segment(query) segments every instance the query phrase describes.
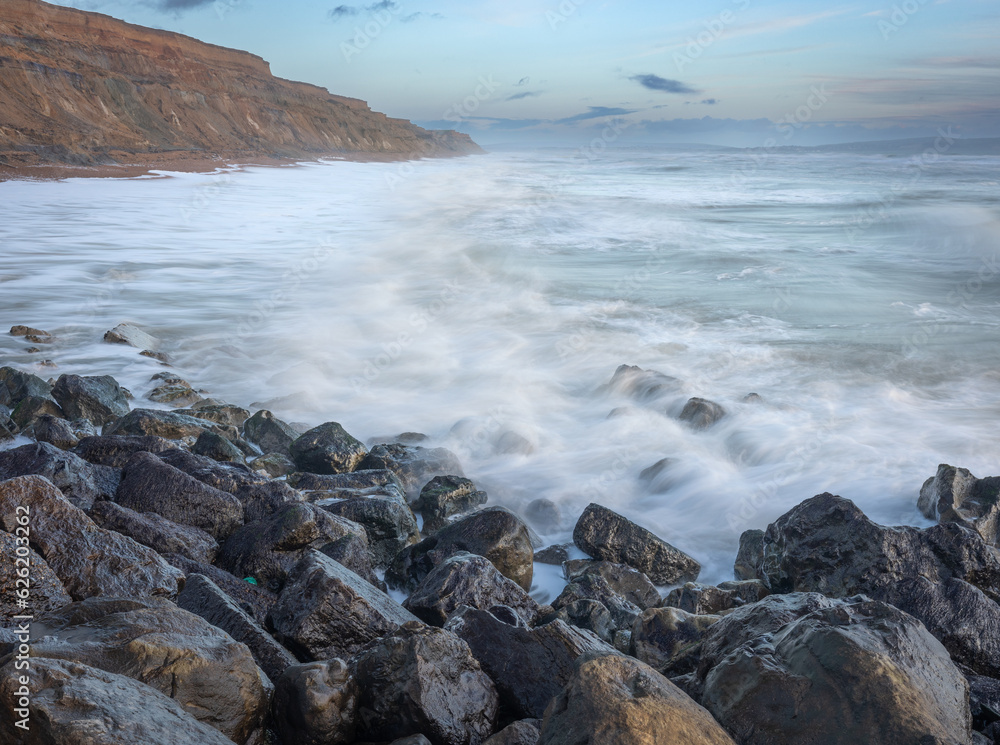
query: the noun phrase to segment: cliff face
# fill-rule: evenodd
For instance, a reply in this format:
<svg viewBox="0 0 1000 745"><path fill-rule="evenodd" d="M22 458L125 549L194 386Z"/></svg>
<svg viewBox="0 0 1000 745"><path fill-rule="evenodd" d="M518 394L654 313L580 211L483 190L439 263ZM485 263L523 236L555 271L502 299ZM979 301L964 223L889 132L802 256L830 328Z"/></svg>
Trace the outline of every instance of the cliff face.
<svg viewBox="0 0 1000 745"><path fill-rule="evenodd" d="M132 25L104 15L56 6L36 0L1 0L0 5L0 164L13 165L48 163L90 164L133 161L147 155L178 153L207 156L304 158L337 154L377 157L443 156L482 152L467 135L449 131L427 131L409 122L371 111L366 102L330 94L326 89L273 77L266 61L248 53L207 44L181 35Z"/></svg>

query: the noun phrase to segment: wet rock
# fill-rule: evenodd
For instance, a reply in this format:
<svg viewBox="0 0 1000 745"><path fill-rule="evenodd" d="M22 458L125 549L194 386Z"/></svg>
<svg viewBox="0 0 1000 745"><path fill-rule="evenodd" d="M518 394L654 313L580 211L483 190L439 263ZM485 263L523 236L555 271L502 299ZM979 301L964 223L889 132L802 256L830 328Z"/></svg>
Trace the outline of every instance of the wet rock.
<svg viewBox="0 0 1000 745"><path fill-rule="evenodd" d="M680 420L689 423L693 428L698 430L707 429L726 416L727 412L720 404L704 399L695 397L688 400L679 416Z"/></svg>
<svg viewBox="0 0 1000 745"><path fill-rule="evenodd" d="M342 659L334 658L326 661L291 665L275 681L276 688L273 709L278 738L282 745L349 745L356 741L356 723L359 691L346 663Z"/></svg>
<svg viewBox="0 0 1000 745"><path fill-rule="evenodd" d="M347 541L360 542L365 551L354 561L350 561L348 556L342 556L350 568L374 584L376 581L367 552L368 543L364 528L349 520L333 515L314 505L301 503L288 506L260 521L248 524L233 534L224 544L217 560L219 566L240 577L253 577L259 585L277 593L283 588L289 575L303 557L312 550L324 550L329 546Z"/></svg>
<svg viewBox="0 0 1000 745"><path fill-rule="evenodd" d="M160 345L160 340L130 323L123 323L104 333L104 341L108 343L121 344L131 346L141 350L156 351Z"/></svg>
<svg viewBox="0 0 1000 745"><path fill-rule="evenodd" d="M21 400L15 407L11 413L10 418L21 431L26 431L32 428L36 421L43 416L52 416L58 418L65 418L65 414L55 402L48 398L29 396Z"/></svg>
<svg viewBox="0 0 1000 745"><path fill-rule="evenodd" d="M94 504L89 513L90 517L100 527L120 533L161 554L179 554L199 562L210 563L214 560L219 548L218 544L208 533L195 527L178 524L151 512L139 513L112 502L102 501Z"/></svg>
<svg viewBox="0 0 1000 745"><path fill-rule="evenodd" d="M945 464L940 464L935 476L927 480L921 489L918 504L920 511L929 519L941 522L953 522L977 530L987 543L996 546L1000 541L1000 477L976 478L966 469L958 468Z"/></svg>
<svg viewBox="0 0 1000 745"><path fill-rule="evenodd" d="M212 565L194 561L178 554L165 554L163 559L186 575L201 574L212 580L236 605L250 616L261 626L265 626L269 611L278 600L276 594L256 584L252 584L244 578L238 578L230 573Z"/></svg>
<svg viewBox="0 0 1000 745"><path fill-rule="evenodd" d="M418 620L386 595L357 575L337 562L314 550L308 550L290 574L289 580L268 618L277 638L302 660L318 660L350 656L366 644L391 632L404 623Z"/></svg>
<svg viewBox="0 0 1000 745"><path fill-rule="evenodd" d="M295 471L295 463L287 456L276 453L271 453L254 459L250 465L256 471L262 471L272 478L278 478L286 476Z"/></svg>
<svg viewBox="0 0 1000 745"><path fill-rule="evenodd" d="M467 644L450 632L414 621L403 625L388 635L366 646L350 662L360 690L358 715L359 735L367 739L385 740L419 732L440 745L478 745L494 731L498 708L498 696L494 685L471 653Z"/></svg>
<svg viewBox="0 0 1000 745"><path fill-rule="evenodd" d="M5 530L11 533L16 531L17 506L30 510L32 547L38 551L62 582L68 593L77 600L94 596L175 596L182 578L181 573L169 565L154 551L120 534L100 528L81 510L73 505L49 481L39 476L24 476L0 482L0 522Z"/></svg>
<svg viewBox="0 0 1000 745"><path fill-rule="evenodd" d="M969 685L970 703L970 712L972 717L973 729L992 735L997 729L996 725L1000 722L1000 680L983 676L967 675L966 678Z"/></svg>
<svg viewBox="0 0 1000 745"><path fill-rule="evenodd" d="M486 492L476 490L474 483L470 480L459 476L436 476L422 488L415 506L422 513L424 520L424 532L429 534L440 530L451 516L467 513L489 501Z"/></svg>
<svg viewBox="0 0 1000 745"><path fill-rule="evenodd" d="M140 452L158 453L172 448L174 444L167 440L157 436L92 436L81 439L74 451L78 456L91 463L108 466L120 469L124 467L133 454Z"/></svg>
<svg viewBox="0 0 1000 745"><path fill-rule="evenodd" d="M525 508L524 515L527 522L542 534L550 534L558 532L562 525L562 513L558 506L550 500L541 498L532 501Z"/></svg>
<svg viewBox="0 0 1000 745"><path fill-rule="evenodd" d="M561 691L572 675L574 661L583 653L593 651L616 654L615 650L591 634L574 628L559 620L531 629L506 623L488 611L464 608L453 614L445 627L467 642L473 655L496 685L503 705L517 718L541 718L550 700Z"/></svg>
<svg viewBox="0 0 1000 745"><path fill-rule="evenodd" d="M542 620L547 623L557 619L577 628L591 632L601 640L613 645L617 633L621 630L607 607L597 600L582 598L568 602L564 601L550 614L545 615Z"/></svg>
<svg viewBox="0 0 1000 745"><path fill-rule="evenodd" d="M172 384L159 386L150 391L146 396L146 399L158 403L166 404L178 409L188 407L203 400L202 396L191 388L183 385Z"/></svg>
<svg viewBox="0 0 1000 745"><path fill-rule="evenodd" d="M658 606L661 600L659 592L646 575L627 565L604 561L591 561L565 565L564 570L567 580L574 582L583 577L595 575L604 579L611 590L624 599L642 609Z"/></svg>
<svg viewBox="0 0 1000 745"><path fill-rule="evenodd" d="M340 424L335 422L328 422L312 429L297 438L290 446L289 453L299 469L307 472L321 474L334 474L348 472L355 470L368 453L362 442L348 434Z"/></svg>
<svg viewBox="0 0 1000 745"><path fill-rule="evenodd" d="M662 673L673 675L690 672L697 666L701 643L709 629L721 618L716 615L698 615L672 607L646 609L636 620L631 630L630 654Z"/></svg>
<svg viewBox="0 0 1000 745"><path fill-rule="evenodd" d="M527 719L512 723L485 741L482 745L537 745L540 734L541 721L536 719Z"/></svg>
<svg viewBox="0 0 1000 745"><path fill-rule="evenodd" d="M256 663L272 681L277 681L287 667L296 663L294 656L277 642L252 616L245 611L210 579L202 574L188 574L184 587L177 599L177 605L184 610L193 613L248 647Z"/></svg>
<svg viewBox="0 0 1000 745"><path fill-rule="evenodd" d="M116 469L90 464L74 454L62 450L49 443L39 442L0 452L0 480L29 475L43 476L55 485L71 503L85 510L90 508L96 500L112 498L116 492L121 475Z"/></svg>
<svg viewBox="0 0 1000 745"><path fill-rule="evenodd" d="M639 474L639 480L649 483L653 482L666 470L677 462L676 459L667 457L659 460L650 466L642 470Z"/></svg>
<svg viewBox="0 0 1000 745"><path fill-rule="evenodd" d="M421 540L415 517L402 495L387 495L361 496L320 501L315 504L332 514L345 518L363 526L367 533L373 567L386 569L400 551Z"/></svg>
<svg viewBox="0 0 1000 745"><path fill-rule="evenodd" d="M173 745L232 745L232 741L217 730L196 720L173 699L129 677L113 674L71 661L36 658L27 671L17 670L15 659L0 668L0 738L3 742L21 745L156 745L169 743ZM20 719L13 710L21 675L27 677L31 696L30 734L15 728L14 723Z"/></svg>
<svg viewBox="0 0 1000 745"><path fill-rule="evenodd" d="M264 453L277 453L289 456L291 444L301 435L286 423L278 419L269 411L260 410L243 423L244 437L260 447Z"/></svg>
<svg viewBox="0 0 1000 745"><path fill-rule="evenodd" d="M498 439L493 449L497 454L530 455L535 451L535 446L525 437L513 431L506 431Z"/></svg>
<svg viewBox="0 0 1000 745"><path fill-rule="evenodd" d="M244 463L244 456L241 450L228 440L218 434L206 430L201 433L190 451L195 454L210 458L218 462L231 463Z"/></svg>
<svg viewBox="0 0 1000 745"><path fill-rule="evenodd" d="M814 593L770 597L738 610L713 625L703 641L697 680L703 704L740 742L755 745L811 742L836 744L865 742L874 745L910 742L968 743L971 738L967 683L939 642L915 619L892 606L863 597L835 600Z"/></svg>
<svg viewBox="0 0 1000 745"><path fill-rule="evenodd" d="M0 367L0 405L13 408L24 399L32 397L51 400L52 386L38 376L9 367Z"/></svg>
<svg viewBox="0 0 1000 745"><path fill-rule="evenodd" d="M223 425L241 428L250 417L249 411L241 407L223 403L210 403L211 399L204 399L189 409L178 411L178 413L206 420Z"/></svg>
<svg viewBox="0 0 1000 745"><path fill-rule="evenodd" d="M0 409L0 443L13 441L16 437L17 427Z"/></svg>
<svg viewBox="0 0 1000 745"><path fill-rule="evenodd" d="M26 515L27 526L16 525L14 531L10 533L0 530L0 561L6 570L0 575L0 623L14 627L14 616L35 615L62 607L72 601L59 578L40 555L30 548L26 539L30 534L30 515ZM19 607L18 599L27 599L28 607ZM22 539L23 543L19 545L17 537ZM24 528L20 534L17 528ZM27 598L22 595L26 589Z"/></svg>
<svg viewBox="0 0 1000 745"><path fill-rule="evenodd" d="M244 506L235 496L209 486L166 463L154 454L140 452L131 457L122 472L122 478L114 502L138 512L154 512L171 521L200 528L219 541L225 540L243 524Z"/></svg>
<svg viewBox="0 0 1000 745"><path fill-rule="evenodd" d="M356 470L390 470L400 479L408 499L416 499L423 485L435 476L452 474L459 476L463 475L461 465L454 453L444 448L428 448L399 444L375 445L366 457L361 461Z"/></svg>
<svg viewBox="0 0 1000 745"><path fill-rule="evenodd" d="M679 581L696 579L701 567L695 560L648 531L605 507L591 503L576 524L573 535L575 544L584 552L596 559L625 564L645 573L653 582L663 585L675 583Z"/></svg>
<svg viewBox="0 0 1000 745"><path fill-rule="evenodd" d="M569 559L569 546L572 544L558 544L546 547L534 553L534 561L549 565L561 565Z"/></svg>
<svg viewBox="0 0 1000 745"><path fill-rule="evenodd" d="M36 658L60 659L83 664L117 675L126 675L172 698L196 719L220 731L239 745L247 742L263 724L273 687L258 668L247 648L198 616L183 610L166 599L91 598L37 618L33 627L32 655Z"/></svg>
<svg viewBox="0 0 1000 745"><path fill-rule="evenodd" d="M31 429L31 437L37 441L49 443L62 450L71 450L77 445L79 441L69 422L63 419L48 415L42 415L36 419Z"/></svg>
<svg viewBox="0 0 1000 745"><path fill-rule="evenodd" d="M290 475L287 480L292 487L305 491L336 491L344 489L364 489L389 486L398 489L401 494L404 490L402 483L392 471L386 470L359 470L350 473L323 475L296 472Z"/></svg>
<svg viewBox="0 0 1000 745"><path fill-rule="evenodd" d="M433 745L433 743L420 733L416 735L412 735L394 740L389 745Z"/></svg>
<svg viewBox="0 0 1000 745"><path fill-rule="evenodd" d="M556 611L582 600L592 600L598 602L608 610L614 626L613 631L630 628L642 609L617 594L610 586L604 576L594 573L580 575L568 583L557 598L552 602L552 606ZM611 642L613 633L605 639Z"/></svg>
<svg viewBox="0 0 1000 745"><path fill-rule="evenodd" d="M626 396L641 401L649 401L679 390L681 383L678 379L653 370L645 370L636 366L620 365L609 382L603 387L604 391Z"/></svg>
<svg viewBox="0 0 1000 745"><path fill-rule="evenodd" d="M686 745L734 745L733 741L709 713L668 680L640 661L622 656L602 656L586 655L579 660L570 679L546 712L538 745L656 745L682 742Z"/></svg>
<svg viewBox="0 0 1000 745"><path fill-rule="evenodd" d="M69 419L88 419L96 425L101 426L128 414L129 410L128 400L116 380L110 376L84 377L64 374L60 376L52 390L52 395Z"/></svg>
<svg viewBox="0 0 1000 745"><path fill-rule="evenodd" d="M533 567L533 553L527 528L521 520L511 513L500 508L482 510L448 525L439 532L400 552L386 571L386 581L390 586L412 590L440 563L460 552L466 552L486 557L506 577L512 580L526 590L530 590Z"/></svg>
<svg viewBox="0 0 1000 745"><path fill-rule="evenodd" d="M753 580L759 577L763 561L764 531L755 529L744 531L740 537L738 553L734 565L734 575L737 580Z"/></svg>
<svg viewBox="0 0 1000 745"><path fill-rule="evenodd" d="M519 586L502 575L491 562L483 557L463 552L449 558L433 569L404 603L403 607L428 624L443 627L448 618L458 607L462 605L485 611L499 604L511 608L528 625L534 624L539 612L538 604Z"/></svg>
<svg viewBox="0 0 1000 745"><path fill-rule="evenodd" d="M50 333L46 331L23 325L14 325L11 328L9 333L13 336L20 337L32 336L37 337L51 337Z"/></svg>
<svg viewBox="0 0 1000 745"><path fill-rule="evenodd" d="M753 392L747 394L743 397L742 401L746 403L757 404L763 403L764 399L758 394Z"/></svg>
<svg viewBox="0 0 1000 745"><path fill-rule="evenodd" d="M214 430L219 426L205 420L183 415L173 412L145 409L133 410L123 417L105 427L103 434L110 435L155 436L173 440L180 440L188 437L197 438L205 429Z"/></svg>
<svg viewBox="0 0 1000 745"><path fill-rule="evenodd" d="M756 602L771 594L761 580L748 580L737 582L727 582L716 586L688 583L671 591L663 602L664 606L675 607L696 615L721 614L747 604Z"/></svg>

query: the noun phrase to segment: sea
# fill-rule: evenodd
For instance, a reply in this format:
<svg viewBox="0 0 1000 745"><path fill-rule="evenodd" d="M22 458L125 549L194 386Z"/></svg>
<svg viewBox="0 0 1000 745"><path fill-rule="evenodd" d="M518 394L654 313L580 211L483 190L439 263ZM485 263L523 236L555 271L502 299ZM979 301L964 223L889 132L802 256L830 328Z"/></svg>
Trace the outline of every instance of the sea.
<svg viewBox="0 0 1000 745"><path fill-rule="evenodd" d="M312 426L335 420L362 441L416 432L459 455L466 475L496 503L522 513L537 499L555 504L559 521L535 526L545 544L570 542L575 522L588 503L598 502L638 523L703 563L702 581L729 580L741 532L765 526L803 500L823 492L839 493L882 524L929 525L916 508L920 486L945 462L983 476L1000 475L1000 156L909 157L843 153L610 148L503 153L402 163L319 162L286 167L229 168L206 174L155 172L143 178L0 182L0 323L36 326L58 337L37 354L22 339L0 334L0 361L50 377L63 373L114 375L141 406L163 364L101 338L122 321L139 325L161 340L176 373L213 398L271 411L286 421ZM699 430L678 417L692 396L718 403L726 416ZM608 385L621 365L637 366L659 386ZM559 569L538 567L539 597L545 597Z"/></svg>

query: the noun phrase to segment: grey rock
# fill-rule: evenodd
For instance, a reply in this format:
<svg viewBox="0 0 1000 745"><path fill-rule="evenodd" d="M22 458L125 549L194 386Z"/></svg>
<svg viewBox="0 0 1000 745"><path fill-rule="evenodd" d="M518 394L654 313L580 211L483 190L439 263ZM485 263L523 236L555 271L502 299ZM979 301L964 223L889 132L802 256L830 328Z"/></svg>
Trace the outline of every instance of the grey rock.
<svg viewBox="0 0 1000 745"><path fill-rule="evenodd" d="M630 654L660 672L671 676L691 672L697 666L701 643L709 629L721 618L716 615L698 615L672 607L646 609L636 620L631 630Z"/></svg>
<svg viewBox="0 0 1000 745"><path fill-rule="evenodd" d="M558 532L562 526L562 513L559 507L551 500L540 498L532 501L525 508L524 514L526 521L539 532L546 535Z"/></svg>
<svg viewBox="0 0 1000 745"><path fill-rule="evenodd" d="M31 435L36 441L49 443L62 450L71 450L76 447L79 441L70 423L64 419L58 418L51 415L42 415L35 420L31 430Z"/></svg>
<svg viewBox="0 0 1000 745"><path fill-rule="evenodd" d="M415 500L423 486L433 477L441 475L463 475L461 465L454 453L444 448L428 448L399 444L375 445L366 457L361 461L356 470L390 470L400 479L408 499Z"/></svg>
<svg viewBox="0 0 1000 745"><path fill-rule="evenodd" d="M204 400L200 394L187 385L169 384L156 387L146 395L146 399L158 403L166 404L176 409L185 408Z"/></svg>
<svg viewBox="0 0 1000 745"><path fill-rule="evenodd" d="M62 450L49 443L39 442L0 452L0 480L28 475L43 476L55 485L71 503L85 510L90 508L95 501L112 498L116 492L121 474L115 469L86 462L74 454Z"/></svg>
<svg viewBox="0 0 1000 745"><path fill-rule="evenodd" d="M159 453L174 447L173 443L163 438L154 436L92 436L81 439L74 451L77 455L91 463L122 469L131 457L138 452Z"/></svg>
<svg viewBox="0 0 1000 745"><path fill-rule="evenodd" d="M757 602L771 593L761 580L747 580L739 582L729 582L716 586L688 583L671 591L663 601L663 605L675 607L696 615L722 614L744 605Z"/></svg>
<svg viewBox="0 0 1000 745"><path fill-rule="evenodd" d="M213 565L194 561L178 554L166 554L162 558L186 575L200 574L209 578L242 610L264 628L269 611L277 601L278 596L265 588L238 577Z"/></svg>
<svg viewBox="0 0 1000 745"><path fill-rule="evenodd" d="M737 580L751 580L759 577L763 561L764 531L754 529L744 531L740 537L738 553L734 565L734 575Z"/></svg>
<svg viewBox="0 0 1000 745"><path fill-rule="evenodd" d="M24 399L31 397L51 400L52 386L38 376L9 367L0 367L0 405L13 408Z"/></svg>
<svg viewBox="0 0 1000 745"><path fill-rule="evenodd" d="M206 430L200 434L191 451L195 454L210 458L218 462L243 464L245 459L242 451L231 442L220 435Z"/></svg>
<svg viewBox="0 0 1000 745"><path fill-rule="evenodd" d="M308 431L296 439L289 448L289 453L299 469L307 472L321 474L333 474L349 472L355 470L368 453L362 442L348 434L340 424L335 422L328 422Z"/></svg>
<svg viewBox="0 0 1000 745"><path fill-rule="evenodd" d="M958 468L945 464L940 464L935 476L927 480L921 489L918 504L920 511L929 519L941 522L952 522L969 527L979 532L986 542L995 546L1000 542L1000 477L976 478L966 469Z"/></svg>
<svg viewBox="0 0 1000 745"><path fill-rule="evenodd" d="M287 480L290 486L305 491L335 491L343 489L363 489L388 486L397 488L401 493L405 491L401 481L391 470L359 470L349 473L323 475L297 472L289 475Z"/></svg>
<svg viewBox="0 0 1000 745"><path fill-rule="evenodd" d="M695 397L688 400L680 414L679 419L690 424L693 428L698 430L707 429L726 416L727 412L720 404L704 399Z"/></svg>
<svg viewBox="0 0 1000 745"><path fill-rule="evenodd" d="M264 471L270 478L278 478L286 476L295 471L295 464L288 456L278 453L270 453L254 459L250 465L256 471Z"/></svg>
<svg viewBox="0 0 1000 745"><path fill-rule="evenodd" d="M269 411L260 410L243 423L244 435L249 441L255 443L266 453L277 453L289 456L291 444L301 435L286 423L278 419Z"/></svg>
<svg viewBox="0 0 1000 745"><path fill-rule="evenodd" d="M16 405L10 415L10 419L20 431L30 430L38 419L44 416L52 416L58 418L65 418L65 414L55 402L49 398L30 396L20 400Z"/></svg>
<svg viewBox="0 0 1000 745"><path fill-rule="evenodd" d="M208 421L172 412L139 408L132 411L104 428L103 435L155 436L173 440L178 440L189 437L196 438L206 429L218 431L220 426Z"/></svg>
<svg viewBox="0 0 1000 745"><path fill-rule="evenodd" d="M26 539L30 533L30 514L27 526L17 525L11 534L0 530L0 560L6 569L0 576L0 622L13 628L16 624L13 620L14 616L35 615L62 607L72 601L59 578L40 555L27 545L27 541L19 545L16 537ZM28 600L28 607L19 607L18 600ZM18 528L24 528L21 533L16 532Z"/></svg>
<svg viewBox="0 0 1000 745"><path fill-rule="evenodd" d="M596 600L584 598L569 601L563 600L553 614L546 615L543 620L547 622L558 619L570 625L590 632L602 640L613 645L617 633L621 630L607 607L602 603Z"/></svg>
<svg viewBox="0 0 1000 745"><path fill-rule="evenodd" d="M198 562L212 563L219 549L219 545L208 533L196 527L177 524L153 512L139 513L112 502L101 501L94 504L88 514L95 523L102 528L120 533L161 554L180 554Z"/></svg>
<svg viewBox="0 0 1000 745"><path fill-rule="evenodd" d="M603 387L603 391L626 396L639 401L647 402L678 391L681 384L680 379L652 370L645 370L636 366L620 365L609 382Z"/></svg>
<svg viewBox="0 0 1000 745"><path fill-rule="evenodd" d="M415 516L403 497L399 494L386 496L361 496L321 501L314 503L330 513L350 520L363 526L367 533L373 564L376 568L387 568L399 551L420 541L420 534Z"/></svg>
<svg viewBox="0 0 1000 745"><path fill-rule="evenodd" d="M215 423L238 428L242 428L250 416L249 411L241 407L230 404L220 403L214 403L209 399L205 399L193 405L190 409L177 411L178 413L210 421Z"/></svg>
<svg viewBox="0 0 1000 745"><path fill-rule="evenodd" d="M534 561L540 563L550 565L561 565L569 559L569 546L572 544L556 544L544 548L534 552Z"/></svg>
<svg viewBox="0 0 1000 745"><path fill-rule="evenodd" d="M424 517L423 533L429 534L440 530L451 516L467 513L489 501L486 492L476 490L474 483L470 480L462 477L447 475L434 477L422 488L416 506Z"/></svg>
<svg viewBox="0 0 1000 745"><path fill-rule="evenodd" d="M156 338L133 324L123 323L104 333L104 341L108 343L121 344L131 346L141 350L156 351L160 345L160 341Z"/></svg>
<svg viewBox="0 0 1000 745"><path fill-rule="evenodd" d="M598 575L605 580L612 591L639 608L643 609L659 605L661 600L659 592L646 575L630 566L606 561L589 561L577 563L567 564L563 568L567 579L572 582L586 576Z"/></svg>
<svg viewBox="0 0 1000 745"><path fill-rule="evenodd" d="M505 431L498 439L494 447L494 452L498 454L529 455L535 451L535 446L525 437L513 431Z"/></svg>
<svg viewBox="0 0 1000 745"><path fill-rule="evenodd" d="M483 745L537 745L540 734L541 721L536 719L527 719L514 722L486 740Z"/></svg>
<svg viewBox="0 0 1000 745"><path fill-rule="evenodd" d="M278 737L282 745L348 745L356 741L356 724L359 692L358 686L345 662L337 657L326 661L290 665L277 680L273 711Z"/></svg>
<svg viewBox="0 0 1000 745"><path fill-rule="evenodd" d="M96 425L100 426L126 415L129 411L128 399L116 380L110 376L84 377L64 374L60 376L52 390L52 395L69 419L88 419Z"/></svg>
<svg viewBox="0 0 1000 745"><path fill-rule="evenodd" d="M596 573L587 574L585 573L575 578L567 584L560 594L552 603L552 607L557 611L578 601L585 600L597 601L608 610L614 625L614 631L630 628L642 609L624 598L614 591L603 576ZM613 633L605 639L611 642Z"/></svg>
<svg viewBox="0 0 1000 745"><path fill-rule="evenodd" d="M676 459L667 457L659 460L650 466L642 470L639 474L639 479L647 483L656 481L659 476L671 466L677 462Z"/></svg>

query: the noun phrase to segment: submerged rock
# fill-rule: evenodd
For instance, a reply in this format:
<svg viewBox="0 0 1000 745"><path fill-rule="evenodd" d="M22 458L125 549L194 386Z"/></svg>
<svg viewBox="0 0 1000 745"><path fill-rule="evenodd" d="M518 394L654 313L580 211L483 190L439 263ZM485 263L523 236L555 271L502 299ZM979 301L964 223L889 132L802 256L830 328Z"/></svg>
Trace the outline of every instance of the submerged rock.
<svg viewBox="0 0 1000 745"><path fill-rule="evenodd" d="M690 424L695 429L700 430L709 428L727 415L726 411L720 404L704 399L695 397L688 400L680 414L679 419Z"/></svg>
<svg viewBox="0 0 1000 745"><path fill-rule="evenodd" d="M358 686L345 662L337 657L326 661L291 665L275 681L276 688L273 710L278 737L282 745L349 745L356 741L356 727L359 691Z"/></svg>
<svg viewBox="0 0 1000 745"><path fill-rule="evenodd" d="M156 338L133 324L123 323L104 333L104 341L108 343L128 345L141 350L156 351L160 345L160 341Z"/></svg>
<svg viewBox="0 0 1000 745"><path fill-rule="evenodd" d="M88 419L96 425L101 426L128 414L129 406L125 393L113 377L107 376L84 377L64 374L60 376L52 390L52 395L69 419Z"/></svg>
<svg viewBox="0 0 1000 745"><path fill-rule="evenodd" d="M454 453L444 448L428 448L398 444L374 445L370 452L358 466L356 470L389 470L396 474L403 486L407 497L412 500L416 499L422 487L433 477L443 475L463 475L461 465Z"/></svg>
<svg viewBox="0 0 1000 745"><path fill-rule="evenodd" d="M679 390L681 383L680 379L652 370L645 370L637 366L622 365L617 368L610 381L604 386L604 390L629 397L641 401L649 401Z"/></svg>
<svg viewBox="0 0 1000 745"><path fill-rule="evenodd" d="M941 463L935 476L927 480L921 488L918 506L926 518L944 523L953 522L977 530L987 543L996 546L1000 541L1000 477L976 478L967 469L957 468Z"/></svg>

